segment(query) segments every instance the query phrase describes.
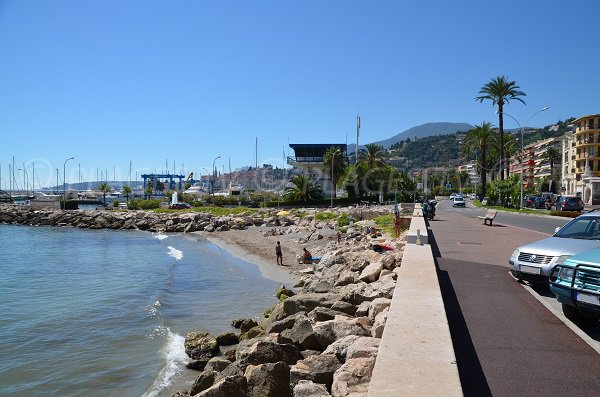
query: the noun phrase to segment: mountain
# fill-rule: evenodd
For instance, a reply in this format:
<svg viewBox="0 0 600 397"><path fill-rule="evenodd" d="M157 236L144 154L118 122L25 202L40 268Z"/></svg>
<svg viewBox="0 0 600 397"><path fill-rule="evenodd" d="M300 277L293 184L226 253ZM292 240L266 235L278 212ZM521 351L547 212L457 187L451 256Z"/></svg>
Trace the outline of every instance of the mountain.
<svg viewBox="0 0 600 397"><path fill-rule="evenodd" d="M437 135L442 135L453 134L459 131L467 131L475 127L467 123L435 122L430 122L409 129L397 134L390 138L372 143L388 148L392 145L409 138L413 141L415 137L420 138ZM347 149L348 153L354 153L356 144L349 144ZM364 144L359 147L363 148Z"/></svg>

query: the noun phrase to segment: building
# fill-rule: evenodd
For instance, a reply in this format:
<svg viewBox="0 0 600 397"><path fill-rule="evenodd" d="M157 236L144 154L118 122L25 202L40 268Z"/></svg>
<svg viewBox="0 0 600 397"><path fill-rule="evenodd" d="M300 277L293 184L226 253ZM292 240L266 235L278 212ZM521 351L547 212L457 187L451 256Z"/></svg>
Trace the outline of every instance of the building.
<svg viewBox="0 0 600 397"><path fill-rule="evenodd" d="M557 176L556 170L560 169L560 159L553 164L554 170L550 168L551 164L545 157L547 150L552 147L556 148L559 153L561 153L563 137L555 137L539 141L538 141L527 147L533 151L533 178L538 180L551 177L552 175Z"/></svg>
<svg viewBox="0 0 600 397"><path fill-rule="evenodd" d="M567 193L573 193L580 194L584 202L589 205L594 204L600 204L600 157L599 153L600 145L600 114L594 114L581 117L574 121L575 130L573 134L565 139L564 149L566 144L568 151L568 157L563 157L562 173L564 186Z"/></svg>
<svg viewBox="0 0 600 397"><path fill-rule="evenodd" d="M332 192L331 172L324 171L324 157L327 150L332 147L339 148L344 161L348 162L347 151L347 144L290 144L289 146L294 150L295 156L287 158L287 163L293 167L293 173L306 175L311 178L321 186L325 197L331 196Z"/></svg>

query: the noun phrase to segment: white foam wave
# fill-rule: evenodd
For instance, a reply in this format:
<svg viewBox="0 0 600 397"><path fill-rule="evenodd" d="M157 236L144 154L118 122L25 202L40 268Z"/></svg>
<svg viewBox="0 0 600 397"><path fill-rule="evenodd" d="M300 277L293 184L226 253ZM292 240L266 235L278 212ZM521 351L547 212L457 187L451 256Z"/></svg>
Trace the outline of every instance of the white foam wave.
<svg viewBox="0 0 600 397"><path fill-rule="evenodd" d="M185 354L184 344L185 338L178 334L171 332L169 328L167 328L167 332L166 343L163 349L163 354L166 361L165 365L161 370L155 379L151 387L144 393L142 397L155 397L172 383L173 379L185 369L186 364L190 361L189 357Z"/></svg>
<svg viewBox="0 0 600 397"><path fill-rule="evenodd" d="M168 255L172 257L176 260L181 260L183 257L183 252L174 248L175 247L169 246L168 247L168 251L169 249Z"/></svg>
<svg viewBox="0 0 600 397"><path fill-rule="evenodd" d="M153 304L147 307L146 308L145 310L152 316L154 316L158 314L159 313L159 309L161 306L161 304L159 300L156 300Z"/></svg>
<svg viewBox="0 0 600 397"><path fill-rule="evenodd" d="M161 240L168 238L169 237L161 232L156 232L158 233L153 233L153 237L156 239Z"/></svg>

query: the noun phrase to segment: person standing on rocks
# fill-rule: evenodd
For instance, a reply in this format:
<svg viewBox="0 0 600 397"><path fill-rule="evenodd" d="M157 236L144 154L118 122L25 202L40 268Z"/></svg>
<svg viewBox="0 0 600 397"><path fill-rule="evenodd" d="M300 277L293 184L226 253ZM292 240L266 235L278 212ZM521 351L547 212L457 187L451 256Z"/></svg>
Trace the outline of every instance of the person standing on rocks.
<svg viewBox="0 0 600 397"><path fill-rule="evenodd" d="M277 265L282 265L283 267L282 251L281 244L280 246L280 241L277 241L277 243L275 249L277 260Z"/></svg>

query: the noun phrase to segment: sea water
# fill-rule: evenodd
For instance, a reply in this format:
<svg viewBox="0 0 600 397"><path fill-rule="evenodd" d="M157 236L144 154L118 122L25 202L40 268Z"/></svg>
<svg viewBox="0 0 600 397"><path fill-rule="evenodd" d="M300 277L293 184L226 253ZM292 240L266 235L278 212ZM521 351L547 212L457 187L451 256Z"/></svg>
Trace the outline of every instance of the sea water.
<svg viewBox="0 0 600 397"><path fill-rule="evenodd" d="M233 257L215 245L198 237L179 234L154 234L147 232L0 225L0 395L69 396L170 396L174 391L188 388L196 373L185 369L188 358L184 352L184 339L187 332L195 330L215 334L230 330L231 319L242 317L259 318L266 308L276 303L274 294L279 282L263 278L255 265Z"/></svg>

